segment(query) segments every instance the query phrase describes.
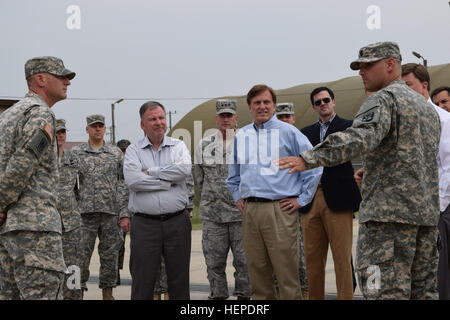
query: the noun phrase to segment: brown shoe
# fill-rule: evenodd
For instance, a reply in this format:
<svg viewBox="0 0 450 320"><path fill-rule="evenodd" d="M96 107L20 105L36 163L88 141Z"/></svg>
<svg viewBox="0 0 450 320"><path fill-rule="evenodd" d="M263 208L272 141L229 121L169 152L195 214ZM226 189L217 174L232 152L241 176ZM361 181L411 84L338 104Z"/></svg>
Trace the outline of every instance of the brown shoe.
<svg viewBox="0 0 450 320"><path fill-rule="evenodd" d="M154 293L153 300L161 300L161 294L157 293Z"/></svg>
<svg viewBox="0 0 450 320"><path fill-rule="evenodd" d="M103 288L102 291L103 296L103 300L115 300L112 294L113 288L111 287L107 288Z"/></svg>

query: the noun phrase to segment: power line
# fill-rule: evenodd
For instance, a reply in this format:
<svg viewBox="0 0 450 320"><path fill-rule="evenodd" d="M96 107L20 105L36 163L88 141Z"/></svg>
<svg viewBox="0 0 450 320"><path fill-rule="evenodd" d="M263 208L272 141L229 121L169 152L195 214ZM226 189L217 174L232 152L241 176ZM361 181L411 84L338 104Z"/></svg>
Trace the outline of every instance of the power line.
<svg viewBox="0 0 450 320"><path fill-rule="evenodd" d="M178 98L170 97L148 97L146 98L123 98L124 100L135 101L147 101L151 100L164 101L184 101L205 100L213 100L219 97L176 97ZM69 97L64 100L85 101L114 101L118 98L95 98L73 97ZM296 93L283 93L277 94L277 97L288 96L296 96L309 95L311 92L300 92ZM360 90L364 90L363 86L357 88L335 89L332 90L335 92L353 91ZM0 96L1 99L22 99L23 96L19 97L11 96ZM244 97L246 96L240 95L238 96L228 96L235 98ZM280 90L285 90L284 88Z"/></svg>

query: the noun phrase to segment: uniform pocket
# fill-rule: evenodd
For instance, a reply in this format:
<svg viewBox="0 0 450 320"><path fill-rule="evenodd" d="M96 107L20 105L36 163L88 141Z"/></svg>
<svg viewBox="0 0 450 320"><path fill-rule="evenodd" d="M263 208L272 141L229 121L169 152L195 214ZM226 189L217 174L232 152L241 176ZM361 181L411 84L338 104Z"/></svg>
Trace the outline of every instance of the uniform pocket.
<svg viewBox="0 0 450 320"><path fill-rule="evenodd" d="M367 268L371 265L378 265L387 263L393 260L394 254L394 239L386 233L387 226L383 223L373 222L367 222L360 225L359 236L357 251L357 270L362 270Z"/></svg>
<svg viewBox="0 0 450 320"><path fill-rule="evenodd" d="M394 247L395 241L392 235L389 231L390 226L383 223L369 221L360 225L357 249L357 259L356 268L358 275L360 288L366 299L377 299L381 294L382 290L386 290L388 286L395 283L393 266L394 254Z"/></svg>
<svg viewBox="0 0 450 320"><path fill-rule="evenodd" d="M65 272L66 267L62 259L54 259L54 257L40 255L35 253L28 253L24 255L24 264L26 267L30 267L42 269L47 270L51 270L59 272Z"/></svg>

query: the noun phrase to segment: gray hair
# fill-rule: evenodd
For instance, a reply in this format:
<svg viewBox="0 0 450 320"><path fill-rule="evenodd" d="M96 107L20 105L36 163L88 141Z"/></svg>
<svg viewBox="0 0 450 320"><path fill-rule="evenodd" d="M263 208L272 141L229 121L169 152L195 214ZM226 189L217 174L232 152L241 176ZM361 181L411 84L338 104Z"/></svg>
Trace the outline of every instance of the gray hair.
<svg viewBox="0 0 450 320"><path fill-rule="evenodd" d="M144 114L147 110L151 110L155 109L159 107L164 111L164 113L166 112L164 106L158 102L154 101L148 101L141 106L139 112L141 120L142 119L144 115Z"/></svg>

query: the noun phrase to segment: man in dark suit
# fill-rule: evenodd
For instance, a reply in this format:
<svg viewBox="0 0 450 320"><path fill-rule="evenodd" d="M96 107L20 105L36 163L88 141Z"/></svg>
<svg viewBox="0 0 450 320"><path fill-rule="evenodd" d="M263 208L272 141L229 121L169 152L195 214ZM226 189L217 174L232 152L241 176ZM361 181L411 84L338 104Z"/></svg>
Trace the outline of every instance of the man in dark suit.
<svg viewBox="0 0 450 320"><path fill-rule="evenodd" d="M350 161L337 166L324 168L320 183L313 200L310 204L299 209L303 213L302 219L309 294L309 299L324 299L325 289L325 271L328 248L330 244L333 256L336 277L337 299L353 299L353 282L351 260L353 217L353 212L358 211L361 200L361 196L353 176L354 171ZM320 87L313 90L310 95L312 106L319 116L319 120L315 123L302 129L302 133L307 136L313 146L323 141L329 134L344 130L352 125L352 121L340 118L334 111L335 104L334 93L328 87Z"/></svg>

